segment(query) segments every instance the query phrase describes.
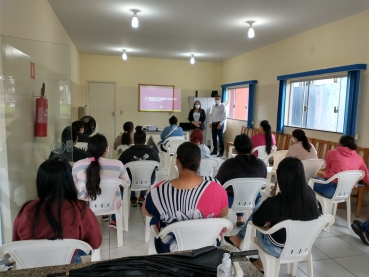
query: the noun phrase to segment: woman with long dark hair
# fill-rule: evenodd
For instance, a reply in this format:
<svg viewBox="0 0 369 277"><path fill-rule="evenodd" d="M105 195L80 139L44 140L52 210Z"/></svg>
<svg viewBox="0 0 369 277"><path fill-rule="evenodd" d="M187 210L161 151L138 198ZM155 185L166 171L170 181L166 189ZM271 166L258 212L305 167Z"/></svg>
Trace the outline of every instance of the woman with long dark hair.
<svg viewBox="0 0 369 277"><path fill-rule="evenodd" d="M276 141L274 136L271 131L271 126L267 120L264 120L260 122L259 133L251 137L253 147L255 148L259 146L264 146L265 144L266 149L266 153L270 155L272 148L273 145L276 145ZM255 156L259 156L258 155L257 151L253 153Z"/></svg>
<svg viewBox="0 0 369 277"><path fill-rule="evenodd" d="M280 162L277 171L277 178L280 191L276 196L270 197L254 208L253 214L249 217L248 221L252 220L253 224L257 226L263 226L266 228L270 228L282 221L287 220L291 220L308 221L317 219L320 215L316 202L315 194L311 188L306 183L303 164L299 159L291 157L287 157ZM278 259L283 249L286 239L286 230L282 229L270 235L266 235L257 231L256 234L259 242L265 251ZM227 242L239 248L245 236L247 224L245 225L236 236L224 237ZM260 271L263 271L261 260L249 259Z"/></svg>
<svg viewBox="0 0 369 277"><path fill-rule="evenodd" d="M356 150L357 146L355 142L354 138L348 135L343 135L340 139L337 148L332 150L328 151L325 162L326 164L324 177L324 181L330 178L334 175L340 172L350 170L363 170L365 173L363 180L366 184L369 184L369 174L368 169L366 165L361 156L357 154ZM330 184L326 184L314 183L314 190L322 195L327 198L332 198L336 190L337 186L337 180L333 180Z"/></svg>
<svg viewBox="0 0 369 277"><path fill-rule="evenodd" d="M119 145L123 145L130 146L135 143L134 142L133 138L134 132L134 125L132 122L128 121L123 124L123 133L117 136L114 142L114 150L116 150Z"/></svg>
<svg viewBox="0 0 369 277"><path fill-rule="evenodd" d="M295 129L292 133L294 144L290 146L286 155L286 157L293 157L297 158L301 160L312 159L318 159L317 154L317 152L315 148L309 141L305 134L305 132L301 129Z"/></svg>
<svg viewBox="0 0 369 277"><path fill-rule="evenodd" d="M228 211L228 206L227 195L223 187L214 178L197 175L201 160L201 155L200 148L195 144L191 142L185 142L178 147L176 162L179 173L179 177L170 181L162 181L155 185L148 194L146 199L142 207L143 214L153 217L151 221L151 225L155 225L159 228L163 228L168 225L179 221L195 219L217 218L221 218L227 215ZM160 253L171 252L176 251L177 247L176 239L173 233L169 233L165 239L155 239L156 252ZM220 240L216 242L220 244Z"/></svg>
<svg viewBox="0 0 369 277"><path fill-rule="evenodd" d="M205 112L201 107L201 102L197 100L196 100L193 105L193 107L190 111L188 116L188 120L190 121L192 125L192 129L200 128L198 129L203 130L205 129L205 127L206 116Z"/></svg>
<svg viewBox="0 0 369 277"><path fill-rule="evenodd" d="M102 242L102 236L99 224L93 212L91 211L86 202L78 200L76 188L74 184L71 172L71 167L66 160L57 158L47 160L41 164L38 170L36 182L38 199L30 201L23 206L15 219L13 229L13 241L36 239L48 239L52 240L61 239L76 239L84 241L90 245L93 249L98 249Z"/></svg>
<svg viewBox="0 0 369 277"><path fill-rule="evenodd" d="M78 198L85 201L94 200L101 194L100 182L102 178L120 178L130 184L129 176L122 162L118 160L108 159L105 158L109 150L108 144L105 136L101 134L96 134L95 136L91 137L88 143L88 151L89 158L81 160L75 163L72 171L74 182L77 186L78 194ZM114 204L116 208L120 207L122 194L121 189L116 192ZM112 215L110 226L108 227L116 229L115 215ZM109 216L103 216L103 220L109 220ZM82 181L82 185L78 182Z"/></svg>

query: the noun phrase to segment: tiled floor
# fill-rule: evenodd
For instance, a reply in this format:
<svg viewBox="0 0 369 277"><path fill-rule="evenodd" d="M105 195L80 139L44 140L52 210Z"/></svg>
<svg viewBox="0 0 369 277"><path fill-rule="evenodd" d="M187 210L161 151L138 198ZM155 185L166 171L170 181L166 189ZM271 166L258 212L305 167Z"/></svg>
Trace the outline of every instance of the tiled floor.
<svg viewBox="0 0 369 277"><path fill-rule="evenodd" d="M345 204L342 208L337 210L336 222L331 228L330 233L322 232L315 242L312 250L313 254L314 274L315 277L331 276L334 277L369 276L369 246L364 245L354 232L347 228ZM101 228L103 235L103 242L101 248L101 259L111 259L128 256L148 255L148 243L144 243L144 234L145 222L140 210L140 206L131 208L129 222L129 231L124 233L124 245L118 249L117 242L116 230L109 230L108 226L108 222L101 222ZM307 276L307 272L306 263L300 263L297 276ZM282 264L280 276L288 276L286 266ZM158 180L167 178L163 172L158 172L157 176ZM356 203L352 202L352 207L351 220L355 219L354 210ZM364 208L361 219L365 221L367 210ZM237 233L239 229L235 227L231 234ZM232 220L235 221L235 216Z"/></svg>

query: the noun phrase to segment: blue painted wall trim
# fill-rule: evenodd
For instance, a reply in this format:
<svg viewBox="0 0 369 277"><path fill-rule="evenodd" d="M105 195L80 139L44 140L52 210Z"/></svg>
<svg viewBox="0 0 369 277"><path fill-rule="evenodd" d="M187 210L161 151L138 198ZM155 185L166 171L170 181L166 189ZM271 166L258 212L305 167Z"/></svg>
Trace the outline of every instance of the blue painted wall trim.
<svg viewBox="0 0 369 277"><path fill-rule="evenodd" d="M222 88L226 88L234 86L237 86L251 84L256 84L257 82L257 80L247 80L249 81L245 81L233 83L225 84L221 85Z"/></svg>
<svg viewBox="0 0 369 277"><path fill-rule="evenodd" d="M253 84L249 84L249 95L248 116L247 127L249 128L253 128L254 109L254 103L255 87L255 83Z"/></svg>
<svg viewBox="0 0 369 277"><path fill-rule="evenodd" d="M346 134L355 137L356 131L356 122L358 106L359 94L360 74L360 70L355 70L357 71L352 71L348 72L347 90L346 97L345 114L343 130L343 134Z"/></svg>
<svg viewBox="0 0 369 277"><path fill-rule="evenodd" d="M285 107L286 96L287 80L280 80L279 89L278 107L277 116L276 132L282 134L283 132L284 123Z"/></svg>
<svg viewBox="0 0 369 277"><path fill-rule="evenodd" d="M342 66L338 67L323 69L298 73L291 74L287 75L282 75L277 77L277 80L283 80L297 78L312 76L317 75L328 74L341 72L359 70L366 70L368 65L364 64L354 64L352 65Z"/></svg>

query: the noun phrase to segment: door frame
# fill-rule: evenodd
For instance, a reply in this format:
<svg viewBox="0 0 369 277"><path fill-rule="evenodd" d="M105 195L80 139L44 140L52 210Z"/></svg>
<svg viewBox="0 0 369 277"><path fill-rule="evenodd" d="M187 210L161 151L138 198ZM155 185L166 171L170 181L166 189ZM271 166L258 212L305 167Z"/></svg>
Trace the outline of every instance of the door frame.
<svg viewBox="0 0 369 277"><path fill-rule="evenodd" d="M87 115L90 115L90 105L89 88L89 84L92 83L98 83L113 84L114 86L114 92L113 96L114 106L114 114L113 118L114 124L113 135L113 139L117 138L116 137L116 98L116 82L112 81L101 81L87 80L86 83L86 89ZM109 143L108 144L109 146Z"/></svg>

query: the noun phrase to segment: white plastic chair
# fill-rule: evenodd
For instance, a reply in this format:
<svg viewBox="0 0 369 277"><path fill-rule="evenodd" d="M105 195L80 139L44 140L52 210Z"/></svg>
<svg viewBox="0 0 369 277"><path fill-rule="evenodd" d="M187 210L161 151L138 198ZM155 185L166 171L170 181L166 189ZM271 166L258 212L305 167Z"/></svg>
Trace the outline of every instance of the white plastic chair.
<svg viewBox="0 0 369 277"><path fill-rule="evenodd" d="M177 166L176 166L175 162L177 155L175 152L174 154L171 158L169 163L168 176L168 180L172 180L179 177L179 174Z"/></svg>
<svg viewBox="0 0 369 277"><path fill-rule="evenodd" d="M307 263L308 276L313 277L313 264L311 250L313 243L324 227L332 225L334 222L334 216L325 214L319 217L318 219L310 221L298 221L286 220L277 224L268 230L256 226L249 222L247 226L248 230L241 250L257 249L259 251L259 255L264 267L264 275L267 277L275 277L279 276L280 266L282 264L290 264L288 267L288 273L296 277L298 262L306 261ZM282 252L279 258L276 258L265 251L261 246L255 234L256 230L264 234L272 234L281 229L286 228L286 241Z"/></svg>
<svg viewBox="0 0 369 277"><path fill-rule="evenodd" d="M86 151L87 151L88 143L84 142L77 142L74 146L79 149Z"/></svg>
<svg viewBox="0 0 369 277"><path fill-rule="evenodd" d="M210 158L203 158L205 159L201 159L201 161L198 173L199 176L209 176L213 177L214 169L216 169L219 167L219 163L218 160Z"/></svg>
<svg viewBox="0 0 369 277"><path fill-rule="evenodd" d="M252 150L251 154L252 154L257 151L258 151L258 158L263 159L265 159L268 155L266 151L266 146L264 145L256 147ZM273 145L272 144L271 153L272 153L276 151L277 150L277 146Z"/></svg>
<svg viewBox="0 0 369 277"><path fill-rule="evenodd" d="M115 153L116 159L119 159L120 155L127 149L132 145L120 145L116 148Z"/></svg>
<svg viewBox="0 0 369 277"><path fill-rule="evenodd" d="M176 222L171 224L164 228L159 232L158 231L155 225L151 226L152 231L150 236L149 249L149 255L158 253L156 251L154 242L155 238L163 238L169 233L173 233L176 238L178 250L176 251L182 251L196 249L208 246L212 246L216 241L223 228L227 228L229 232L233 229L233 225L228 219L220 218L208 218L204 219L198 219L182 221Z"/></svg>
<svg viewBox="0 0 369 277"><path fill-rule="evenodd" d="M271 167L268 166L267 169L267 179L271 182L272 177L274 174L274 176L276 175L276 171L280 162L285 158L288 151L289 150L281 150L270 153L266 158L263 159L266 164L272 156L273 158L273 166Z"/></svg>
<svg viewBox="0 0 369 277"><path fill-rule="evenodd" d="M89 244L83 241L73 239L53 240L42 239L38 240L32 240L16 241L0 246L0 259L10 256L16 261L16 269L21 269L69 264L70 264L71 260L76 249L80 249L88 254L92 249L92 261L100 261L100 250L93 250Z"/></svg>
<svg viewBox="0 0 369 277"><path fill-rule="evenodd" d="M325 165L325 161L322 159L306 159L308 160L303 160L301 161L304 167L306 182L308 182L310 178L317 176L318 171Z"/></svg>
<svg viewBox="0 0 369 277"><path fill-rule="evenodd" d="M128 202L128 207L130 207L129 203L129 199L131 194L131 191L140 191L144 190L149 191L151 190L151 178L152 174L160 165L160 163L155 161L136 161L134 162L130 162L124 165L126 168L130 170L132 178L131 183L131 187L127 188L127 194L129 198L125 198L124 201ZM145 237L145 242L149 242L150 232L150 227L149 223L151 218L146 216ZM129 208L123 210L124 214L124 218L128 218ZM127 231L128 229L128 219L127 221Z"/></svg>
<svg viewBox="0 0 369 277"><path fill-rule="evenodd" d="M256 197L262 188L267 193L269 197L270 187L270 183L267 179L261 178L237 178L227 181L223 186L225 190L228 186L233 186L234 195L234 199L232 207L228 211L226 218L230 220L233 213L246 213L246 219L251 214L255 206L255 201Z"/></svg>
<svg viewBox="0 0 369 277"><path fill-rule="evenodd" d="M327 198L316 192L316 199L321 203L322 209L323 214L330 214L334 216L336 215L337 203L346 202L347 216L347 225L350 230L351 228L351 208L350 197L352 189L358 181L362 179L365 175L364 171L360 170L350 170L348 171L344 171L334 175L329 179L325 181L311 178L308 184L313 190L314 186L314 183L327 184L337 179L337 187L332 199ZM329 227L323 229L327 232L331 231Z"/></svg>
<svg viewBox="0 0 369 277"><path fill-rule="evenodd" d="M114 204L116 193L122 187L126 190L129 186L124 180L116 178L109 178L107 179L101 179L100 185L101 191L101 195L98 195L96 201L90 201L89 206L96 216L103 215L108 215L115 214L116 216L117 235L118 247L123 246L123 220L126 220L128 223L128 218L123 218L122 209L127 210L127 206L123 208L124 201L120 201L122 202L121 206L117 209L115 209ZM85 186L85 182L80 182L77 184L77 188L80 186ZM128 198L129 200L129 195L123 193L123 198ZM127 226L124 227L128 228Z"/></svg>
<svg viewBox="0 0 369 277"><path fill-rule="evenodd" d="M165 154L165 169L168 169L170 164L171 156L176 152L179 145L186 141L183 136L174 136L166 139L163 143L166 147L167 148L167 152L163 153Z"/></svg>

